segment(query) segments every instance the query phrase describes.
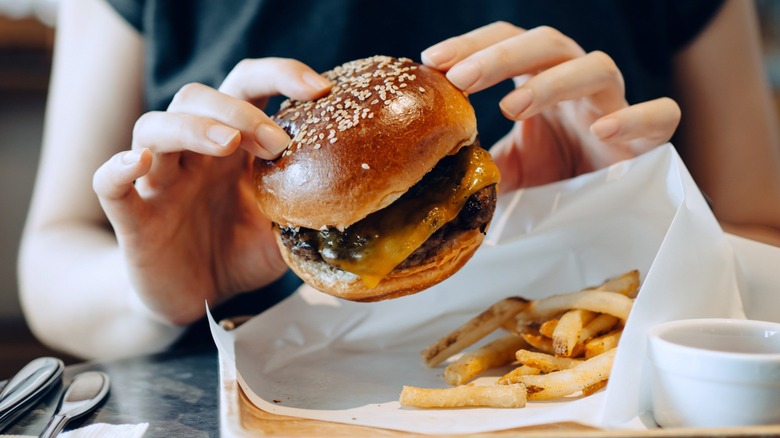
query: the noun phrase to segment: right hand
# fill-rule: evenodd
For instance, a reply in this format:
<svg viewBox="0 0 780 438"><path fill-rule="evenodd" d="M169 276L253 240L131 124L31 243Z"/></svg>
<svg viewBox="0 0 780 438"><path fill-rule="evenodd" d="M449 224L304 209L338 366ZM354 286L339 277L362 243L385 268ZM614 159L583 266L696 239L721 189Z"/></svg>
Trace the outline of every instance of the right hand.
<svg viewBox="0 0 780 438"><path fill-rule="evenodd" d="M680 120L680 107L670 98L660 98L631 105L626 101L623 75L613 60L605 53L598 51L588 53L576 42L558 30L545 26L527 30L505 22L496 22L438 43L422 53L423 63L445 72L450 82L470 95L512 78L516 87L499 102L502 113L515 122L511 130L489 150L502 175L501 191L544 184L572 177L608 166L621 160L632 158L668 141L675 131Z"/></svg>
<svg viewBox="0 0 780 438"><path fill-rule="evenodd" d="M267 58L242 61L232 70L218 90L199 84L188 84L181 88L166 111L145 113L135 124L131 150L117 154L99 168L93 177L93 187L112 226L128 268L133 288L147 306L161 318L175 324L188 324L205 314L204 300L212 306L232 295L264 286L278 278L286 269L275 242L270 221L262 215L256 204L252 164L254 158L272 159L278 156L290 142L289 136L262 111L269 96L281 94L300 100L311 100L329 92L330 83L304 64L290 59Z"/></svg>

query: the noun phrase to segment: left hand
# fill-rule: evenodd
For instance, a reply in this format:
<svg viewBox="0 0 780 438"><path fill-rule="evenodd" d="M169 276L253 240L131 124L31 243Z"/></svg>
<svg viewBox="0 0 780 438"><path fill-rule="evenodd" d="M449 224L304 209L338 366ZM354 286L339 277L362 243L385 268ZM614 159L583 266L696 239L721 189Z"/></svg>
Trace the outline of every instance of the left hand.
<svg viewBox="0 0 780 438"><path fill-rule="evenodd" d="M503 115L516 122L510 132L490 149L502 175L501 191L544 184L576 176L636 156L668 141L680 122L680 108L671 98L661 98L629 106L625 99L623 76L613 60L605 53L598 51L587 53L574 41L557 30L546 26L525 30L505 22L497 22L462 35L448 39L429 48L422 53L422 63L443 71L454 85L468 93L475 93L512 77L517 87L499 102Z"/></svg>
<svg viewBox="0 0 780 438"><path fill-rule="evenodd" d="M229 74L218 90L201 84L186 84L177 92L167 111L155 111L144 114L135 124L131 151L120 152L98 169L93 178L93 187L111 224L128 271L134 292L161 319L176 324L189 324L204 315L204 300L214 305L236 294L264 286L281 276L287 268L279 252L271 223L257 208L252 164L255 158L273 159L282 153L291 139L262 111L269 97L280 94L302 100L311 100L328 92L331 84L303 63L290 59L265 58L242 60Z"/></svg>

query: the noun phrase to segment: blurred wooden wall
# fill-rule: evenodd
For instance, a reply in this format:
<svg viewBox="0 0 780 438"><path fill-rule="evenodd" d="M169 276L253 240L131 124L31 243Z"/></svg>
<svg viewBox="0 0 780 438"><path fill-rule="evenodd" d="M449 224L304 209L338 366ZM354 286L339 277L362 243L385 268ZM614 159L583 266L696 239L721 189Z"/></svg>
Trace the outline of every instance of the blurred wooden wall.
<svg viewBox="0 0 780 438"><path fill-rule="evenodd" d="M54 35L54 29L43 24L33 18L17 20L0 17L0 88L14 90L45 90L48 84Z"/></svg>

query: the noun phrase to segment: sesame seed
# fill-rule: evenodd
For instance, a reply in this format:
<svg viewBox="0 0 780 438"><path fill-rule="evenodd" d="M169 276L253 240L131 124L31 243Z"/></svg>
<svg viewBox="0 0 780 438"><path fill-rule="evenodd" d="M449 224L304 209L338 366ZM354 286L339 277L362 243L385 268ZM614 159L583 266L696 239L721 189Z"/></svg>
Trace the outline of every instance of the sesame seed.
<svg viewBox="0 0 780 438"><path fill-rule="evenodd" d="M408 58L394 58L383 56L375 56L342 64L323 74L332 84L331 93L325 98L307 102L286 100L283 104L283 108L288 108L292 102L296 106L289 108L288 113L281 113L280 120L294 121L300 119L305 122L289 133L294 139L290 149L299 148L303 145L311 145L318 149L327 139L330 144L336 143L336 132L345 131L359 125L362 119L373 119L376 114L371 111L371 107L378 104L391 105L401 93L401 89L416 85L422 94L425 89L418 83L412 83L417 79L414 73L417 68ZM311 125L327 124L324 130L319 125L316 134ZM285 129L295 127L291 123Z"/></svg>
<svg viewBox="0 0 780 438"><path fill-rule="evenodd" d="M363 163L362 162L361 167L366 170L370 169L370 167L367 163Z"/></svg>

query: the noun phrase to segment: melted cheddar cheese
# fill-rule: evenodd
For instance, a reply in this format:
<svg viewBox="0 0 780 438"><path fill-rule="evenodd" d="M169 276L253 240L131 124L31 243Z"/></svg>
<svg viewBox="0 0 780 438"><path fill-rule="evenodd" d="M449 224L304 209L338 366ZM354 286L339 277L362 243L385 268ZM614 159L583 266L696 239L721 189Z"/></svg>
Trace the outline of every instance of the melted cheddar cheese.
<svg viewBox="0 0 780 438"><path fill-rule="evenodd" d="M319 249L324 260L344 270L358 275L368 287L374 287L397 266L408 257L442 226L457 217L469 197L480 190L498 182L500 178L499 173L488 152L478 146L463 147L457 154L445 158L423 180L397 201L384 209L372 214L348 228L348 233L320 232Z"/></svg>

